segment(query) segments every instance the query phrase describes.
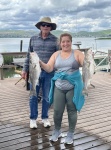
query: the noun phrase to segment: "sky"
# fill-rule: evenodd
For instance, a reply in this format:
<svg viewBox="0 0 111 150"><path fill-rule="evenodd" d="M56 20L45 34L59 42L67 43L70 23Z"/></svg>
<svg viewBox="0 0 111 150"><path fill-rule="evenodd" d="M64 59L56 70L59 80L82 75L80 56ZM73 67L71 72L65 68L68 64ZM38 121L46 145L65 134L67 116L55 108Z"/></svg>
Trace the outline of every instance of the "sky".
<svg viewBox="0 0 111 150"><path fill-rule="evenodd" d="M52 22L56 23L57 25L57 30L60 30L72 32L86 31L91 32L103 30L111 29L111 0L0 0L0 30L36 30L35 24L40 21L41 18L47 16L51 18Z"/></svg>

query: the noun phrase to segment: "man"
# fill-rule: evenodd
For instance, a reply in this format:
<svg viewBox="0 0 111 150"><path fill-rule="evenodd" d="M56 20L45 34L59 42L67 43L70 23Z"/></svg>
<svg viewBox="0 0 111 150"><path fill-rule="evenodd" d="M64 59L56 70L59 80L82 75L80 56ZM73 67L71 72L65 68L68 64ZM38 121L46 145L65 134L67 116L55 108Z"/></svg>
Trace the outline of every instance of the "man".
<svg viewBox="0 0 111 150"><path fill-rule="evenodd" d="M40 33L36 36L31 37L29 44L29 46L26 60L25 61L24 66L22 72L22 78L26 79L27 77L27 73L29 69L29 52L35 51L38 55L40 59L41 60L46 63L47 63L50 57L53 53L59 49L58 43L58 39L54 35L49 32L56 29L57 25L54 23L52 23L50 18L48 17L44 17L35 25L40 31ZM42 91L42 109L41 116L42 122L45 128L46 127L50 127L51 125L51 124L48 119L49 100L48 97L50 88L51 78L53 77L54 73L55 72L48 73L42 69L41 74L39 80L39 86L37 85L36 87L37 97L33 96L30 97L30 103L29 101L30 109L30 128L37 128L36 120L38 116L38 98L39 90L41 87Z"/></svg>

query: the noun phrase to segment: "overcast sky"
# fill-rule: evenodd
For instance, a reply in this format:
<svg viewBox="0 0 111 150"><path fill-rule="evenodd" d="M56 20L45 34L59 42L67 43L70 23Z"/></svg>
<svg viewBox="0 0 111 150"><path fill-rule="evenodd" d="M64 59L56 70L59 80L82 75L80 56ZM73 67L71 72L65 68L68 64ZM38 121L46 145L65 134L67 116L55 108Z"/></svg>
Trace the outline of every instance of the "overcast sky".
<svg viewBox="0 0 111 150"><path fill-rule="evenodd" d="M33 29L32 30L36 29L35 24L39 21L41 17L46 16L47 16L51 17L52 21L53 22L57 24L57 30L63 30L72 32L85 31L97 31L102 30L111 29L111 0L0 0L0 29L13 29L20 30L18 29L29 30Z"/></svg>

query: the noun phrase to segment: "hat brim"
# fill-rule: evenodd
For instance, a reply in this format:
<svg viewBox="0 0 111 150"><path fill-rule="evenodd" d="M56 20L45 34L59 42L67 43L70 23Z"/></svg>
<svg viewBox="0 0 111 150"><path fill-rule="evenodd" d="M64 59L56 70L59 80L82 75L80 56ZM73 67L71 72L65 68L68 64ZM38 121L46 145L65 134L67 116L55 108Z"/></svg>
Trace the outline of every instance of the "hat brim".
<svg viewBox="0 0 111 150"><path fill-rule="evenodd" d="M57 26L55 23L50 23L42 21L43 22L39 22L36 24L35 25L39 30L42 23L47 23L51 25L51 30L56 30Z"/></svg>

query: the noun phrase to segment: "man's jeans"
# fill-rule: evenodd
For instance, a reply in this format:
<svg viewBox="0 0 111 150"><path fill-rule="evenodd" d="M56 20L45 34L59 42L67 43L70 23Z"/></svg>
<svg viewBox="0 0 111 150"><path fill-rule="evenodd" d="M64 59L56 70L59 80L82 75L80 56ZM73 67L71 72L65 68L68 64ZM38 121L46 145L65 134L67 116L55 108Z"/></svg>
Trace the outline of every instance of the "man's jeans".
<svg viewBox="0 0 111 150"><path fill-rule="evenodd" d="M42 70L39 80L39 85L36 86L37 98L36 96L32 96L31 95L29 104L30 106L30 119L32 119L36 120L38 116L38 98L40 87L42 88L42 107L41 118L44 119L48 118L49 101L49 97L48 99L51 82L51 78L54 76L54 72L48 73Z"/></svg>

